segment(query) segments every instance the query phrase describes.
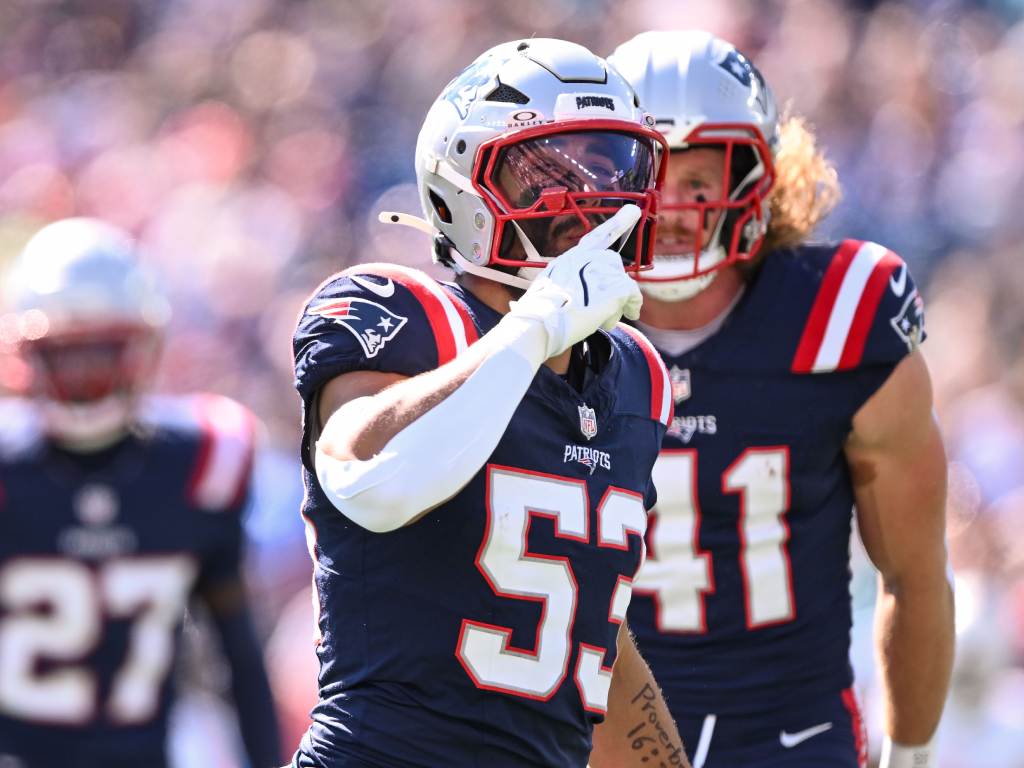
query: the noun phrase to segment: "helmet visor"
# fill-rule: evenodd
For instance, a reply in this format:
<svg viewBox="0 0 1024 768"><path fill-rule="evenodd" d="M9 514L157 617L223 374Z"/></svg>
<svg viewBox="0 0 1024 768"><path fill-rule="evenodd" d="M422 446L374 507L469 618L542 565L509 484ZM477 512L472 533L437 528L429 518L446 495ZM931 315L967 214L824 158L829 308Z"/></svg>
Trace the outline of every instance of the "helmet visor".
<svg viewBox="0 0 1024 768"><path fill-rule="evenodd" d="M615 247L623 256L624 264L643 269L650 263L648 241L654 216L657 176L656 139L645 134L602 127L588 127L577 130L549 129L521 139L496 142L492 152L485 153L478 184L487 192L496 221L495 248L490 263L498 265L540 267L575 245L583 235L628 203L639 205L645 214L638 226Z"/></svg>
<svg viewBox="0 0 1024 768"><path fill-rule="evenodd" d="M507 211L528 211L536 206L546 191L554 190L560 193L582 193L590 195L607 192L643 193L653 186L654 168L653 147L647 138L606 131L582 131L573 133L542 136L507 146L497 157L491 178L493 189L498 192Z"/></svg>

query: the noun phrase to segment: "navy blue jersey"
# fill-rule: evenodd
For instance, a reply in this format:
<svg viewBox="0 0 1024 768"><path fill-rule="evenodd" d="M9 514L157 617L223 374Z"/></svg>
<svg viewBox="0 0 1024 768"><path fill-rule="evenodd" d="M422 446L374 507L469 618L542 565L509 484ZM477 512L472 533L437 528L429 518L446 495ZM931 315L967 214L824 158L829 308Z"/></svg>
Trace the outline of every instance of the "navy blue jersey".
<svg viewBox="0 0 1024 768"><path fill-rule="evenodd" d="M38 412L26 401L0 401L0 755L17 755L34 768L162 764L171 690L169 675L176 655L187 599L198 589L237 578L241 533L239 510L246 494L252 451L252 418L240 405L218 396L176 399L163 398L145 402L136 433L99 454L77 455L58 450L44 439Z"/></svg>
<svg viewBox="0 0 1024 768"><path fill-rule="evenodd" d="M297 385L307 410L303 452L307 493L303 514L309 527L319 611L320 700L296 761L300 764L338 766L580 766L587 764L593 725L604 717L617 635L643 553L643 534L654 495L650 477L671 407L667 374L651 344L632 328L592 337L590 344L605 351L606 365L578 392L548 368L541 367L493 455L462 490L415 523L386 534L370 533L351 522L326 499L316 480L308 448L317 390L334 377L360 369L416 375L446 362L499 321L499 315L457 286L443 285L414 270L374 264L347 271L323 284L303 312L295 337ZM460 435L438 435L437 440L458 440Z"/></svg>
<svg viewBox="0 0 1024 768"><path fill-rule="evenodd" d="M677 721L698 716L762 712L849 688L852 674L847 656L851 623L849 545L854 496L843 448L855 413L888 378L896 364L924 338L921 300L902 260L876 244L847 241L839 246L808 246L770 254L719 331L693 349L677 357L667 356L676 412L654 474L660 498L648 529L648 559L636 582L629 622Z"/></svg>

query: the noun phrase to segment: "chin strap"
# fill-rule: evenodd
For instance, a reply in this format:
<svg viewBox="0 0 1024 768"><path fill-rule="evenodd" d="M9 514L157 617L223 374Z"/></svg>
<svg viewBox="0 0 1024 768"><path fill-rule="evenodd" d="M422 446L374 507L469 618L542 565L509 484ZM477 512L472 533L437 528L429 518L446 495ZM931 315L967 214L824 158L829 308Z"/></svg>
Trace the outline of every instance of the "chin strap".
<svg viewBox="0 0 1024 768"><path fill-rule="evenodd" d="M538 273L540 268L526 267L520 269L518 275L512 275L490 267L481 266L471 262L454 248L449 248L449 253L458 270L513 287L524 290L529 288L533 277ZM433 237L437 234L435 227L423 218L410 214L391 211L381 211L378 215L378 222L406 226ZM527 260L549 262L553 260L541 256L532 242L516 221L511 220L515 233L524 250ZM616 250L620 253L636 225L634 225L620 237ZM531 277L523 277L523 270L528 270L532 273Z"/></svg>
<svg viewBox="0 0 1024 768"><path fill-rule="evenodd" d="M551 260L541 256L531 241L516 221L512 219L511 223L526 255L526 260L531 261L541 261L546 263Z"/></svg>
<svg viewBox="0 0 1024 768"><path fill-rule="evenodd" d="M466 259L454 248L449 248L449 255L460 271L471 274L512 287L525 290L530 287L532 279L506 273L493 268L476 265ZM527 268L536 273L540 273L537 268Z"/></svg>
<svg viewBox="0 0 1024 768"><path fill-rule="evenodd" d="M433 237L435 233L434 227L424 219L411 214L389 211L381 211L378 215L378 221L387 224L395 224L410 227Z"/></svg>
<svg viewBox="0 0 1024 768"><path fill-rule="evenodd" d="M479 276L483 278L524 290L530 287L531 280L508 274L492 268L476 265L465 258L454 248L449 248L449 253L459 272L463 272ZM431 237L436 234L435 228L424 219L411 214L389 211L383 211L378 214L378 221L385 224L392 224L410 227ZM516 224L516 228L527 251L536 254L536 250Z"/></svg>

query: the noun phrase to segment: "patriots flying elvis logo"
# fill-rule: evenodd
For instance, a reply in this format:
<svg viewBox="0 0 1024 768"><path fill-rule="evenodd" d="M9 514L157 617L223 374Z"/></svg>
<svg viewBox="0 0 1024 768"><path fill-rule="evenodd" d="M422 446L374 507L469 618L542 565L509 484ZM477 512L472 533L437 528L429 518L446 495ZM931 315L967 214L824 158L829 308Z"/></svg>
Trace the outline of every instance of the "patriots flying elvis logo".
<svg viewBox="0 0 1024 768"><path fill-rule="evenodd" d="M923 300L915 287L905 300L898 314L890 319L891 326L902 341L906 344L909 351L913 352L924 339L924 309Z"/></svg>
<svg viewBox="0 0 1024 768"><path fill-rule="evenodd" d="M760 71L741 53L733 48L729 48L724 57L719 61L718 65L735 78L744 86L751 88L753 97L763 114L768 114L768 90L767 85Z"/></svg>
<svg viewBox="0 0 1024 768"><path fill-rule="evenodd" d="M473 102L481 97L481 90L496 80L496 73L509 57L505 55L488 54L480 57L470 65L447 85L441 96L453 105L461 118L465 119Z"/></svg>
<svg viewBox="0 0 1024 768"><path fill-rule="evenodd" d="M368 358L374 357L387 342L394 338L407 322L407 318L396 314L376 302L355 297L327 301L310 307L307 312L333 320L346 328L356 337Z"/></svg>

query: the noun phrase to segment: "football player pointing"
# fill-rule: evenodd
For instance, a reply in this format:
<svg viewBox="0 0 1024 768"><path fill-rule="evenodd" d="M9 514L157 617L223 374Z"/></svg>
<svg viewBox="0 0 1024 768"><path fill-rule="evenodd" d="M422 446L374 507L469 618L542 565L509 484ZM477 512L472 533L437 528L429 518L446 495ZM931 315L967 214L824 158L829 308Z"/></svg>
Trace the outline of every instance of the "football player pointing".
<svg viewBox="0 0 1024 768"><path fill-rule="evenodd" d="M6 341L16 341L17 358L29 375L26 397L0 399L0 764L21 768L163 767L175 661L186 607L193 595L207 606L231 668L231 686L251 766L273 766L280 760L277 728L270 692L240 573L241 511L245 505L253 448L253 416L234 401L208 395L184 398L144 397L142 391L154 367L170 309L164 297L137 261L135 245L126 234L96 219L74 218L47 225L29 241L7 282L11 312L3 318Z"/></svg>
<svg viewBox="0 0 1024 768"><path fill-rule="evenodd" d="M677 411L654 475L660 493L649 536L650 552L635 585L629 619L698 766L865 766L866 753L848 659L850 615L848 550L852 505L868 553L880 572L877 649L885 692L883 768L935 766L931 743L946 696L953 650L953 610L944 539L945 455L933 416L929 374L917 346L924 336L921 300L902 260L881 245L850 240L828 246L802 242L836 199L836 177L800 121L779 123L771 94L760 73L733 46L705 32L648 32L619 47L609 60L634 86L671 146L654 269L638 275L645 297L640 322L669 365Z"/></svg>
<svg viewBox="0 0 1024 768"><path fill-rule="evenodd" d="M357 266L329 279L316 291L299 320L294 342L297 386L304 401L305 504L319 615L320 699L293 766L586 766L687 765L678 735L624 621L654 491L649 478L670 413L668 375L649 341L617 321L638 316L642 296L628 273L650 261L660 135L647 126L629 85L588 50L568 42L538 39L505 44L488 51L448 85L426 117L416 150L417 175L426 221L395 213L384 218L423 228L435 237L436 257L456 270L456 282L440 284L417 270L382 264Z"/></svg>

